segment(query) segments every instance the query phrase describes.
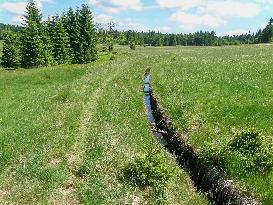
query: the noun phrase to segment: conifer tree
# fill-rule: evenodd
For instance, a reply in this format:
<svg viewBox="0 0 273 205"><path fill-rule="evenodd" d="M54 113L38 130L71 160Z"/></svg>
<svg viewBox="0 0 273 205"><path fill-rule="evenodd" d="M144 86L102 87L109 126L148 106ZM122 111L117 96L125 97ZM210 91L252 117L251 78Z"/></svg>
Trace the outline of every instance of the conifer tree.
<svg viewBox="0 0 273 205"><path fill-rule="evenodd" d="M63 24L66 32L67 32L69 39L69 44L71 51L70 55L71 54L70 58L72 59L72 63L76 64L78 63L82 63L83 61L81 53L83 53L83 47L82 49L81 39L80 28L78 18L79 20L79 11L75 12L74 12L71 7L68 12L64 15L63 20Z"/></svg>
<svg viewBox="0 0 273 205"><path fill-rule="evenodd" d="M24 22L25 28L22 32L21 37L21 54L22 56L21 63L23 67L39 67L39 66L51 64L52 59L49 40L48 35L47 29L42 22L42 16L35 3L33 0L30 0L27 7Z"/></svg>
<svg viewBox="0 0 273 205"><path fill-rule="evenodd" d="M49 25L45 22L43 22L41 28L41 33L43 45L43 56L45 64L46 65L51 65L55 64L55 61L53 55L53 50L54 46L52 42L51 43L50 34Z"/></svg>
<svg viewBox="0 0 273 205"><path fill-rule="evenodd" d="M108 51L111 52L114 50L114 29L116 25L112 20L107 23L107 28L108 30L106 32L106 37L105 41L106 45ZM131 40L131 39L127 37L128 44L129 44L129 40Z"/></svg>
<svg viewBox="0 0 273 205"><path fill-rule="evenodd" d="M1 60L1 65L6 68L15 68L19 67L20 63L19 59L19 55L18 42L16 34L12 33L11 31L7 31L5 34L5 36L3 46L3 50Z"/></svg>
<svg viewBox="0 0 273 205"><path fill-rule="evenodd" d="M57 64L65 64L70 62L70 58L69 53L70 49L69 48L69 40L68 35L65 30L62 22L59 18L58 16L52 18L54 19L49 23L49 27L51 40L52 46L53 56Z"/></svg>
<svg viewBox="0 0 273 205"><path fill-rule="evenodd" d="M84 4L80 11L79 16L79 21L81 37L81 42L83 51L82 55L83 63L89 63L97 59L96 40L96 32L95 27L93 22L93 18L90 10L88 6Z"/></svg>
<svg viewBox="0 0 273 205"><path fill-rule="evenodd" d="M44 54L43 48L44 49L43 41L40 34L40 30L36 22L32 21L28 21L28 27L22 32L21 39L21 52L22 58L21 63L23 67L38 67L42 65L45 65Z"/></svg>
<svg viewBox="0 0 273 205"><path fill-rule="evenodd" d="M264 43L268 43L272 41L273 39L273 27L272 22L273 24L273 19L271 18L268 24L264 30L263 30L260 39L261 37L261 42Z"/></svg>
<svg viewBox="0 0 273 205"><path fill-rule="evenodd" d="M273 18L270 18L269 24L272 25L273 23Z"/></svg>
<svg viewBox="0 0 273 205"><path fill-rule="evenodd" d="M39 28L42 24L42 15L39 10L34 0L29 0L26 10L26 12L24 16L24 24L22 24L26 26L27 27L32 21L32 23L35 22Z"/></svg>

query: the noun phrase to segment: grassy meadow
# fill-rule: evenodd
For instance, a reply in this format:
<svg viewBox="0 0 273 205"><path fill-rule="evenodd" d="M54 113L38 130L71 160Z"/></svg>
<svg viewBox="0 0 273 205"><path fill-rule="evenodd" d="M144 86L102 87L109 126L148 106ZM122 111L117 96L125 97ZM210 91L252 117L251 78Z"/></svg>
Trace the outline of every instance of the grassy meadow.
<svg viewBox="0 0 273 205"><path fill-rule="evenodd" d="M65 65L46 68L9 70L0 69L0 172L0 204L128 204L172 204L199 205L208 204L206 197L196 191L187 172L178 168L173 158L165 153L163 149L155 142L147 124L142 90L144 73L147 66L152 65L150 61L157 61L161 59L164 49L149 48L132 51L122 48L111 62L109 55L102 55L97 62L87 65ZM156 154L161 160L164 170L169 169L174 173L166 185L161 188L164 192L164 196L158 196L149 185L145 187L138 186L125 176L125 168L137 159Z"/></svg>
<svg viewBox="0 0 273 205"><path fill-rule="evenodd" d="M221 166L239 185L252 192L266 205L272 204L273 188L272 154L273 112L272 108L273 90L273 46L248 45L231 47L178 47L138 48L134 51L119 46L115 55L102 54L96 63L85 65L65 65L46 68L24 70L20 69L11 71L0 69L0 181L0 204L154 204L180 204L195 205L208 204L206 197L196 191L187 172L178 168L174 159L170 156L155 142L147 124L143 96L143 78L146 67L151 67L153 88L160 98L160 103L174 122L175 126L188 142L197 148L208 162ZM163 170L168 169L174 173L167 184L163 187L164 193L163 199L153 192L153 188L137 186L125 177L124 171L129 164L152 153L161 157ZM250 153L243 152L248 143L238 141L244 146L231 149L232 143L245 132L256 133L253 138Z"/></svg>
<svg viewBox="0 0 273 205"><path fill-rule="evenodd" d="M251 46L225 47L196 48L198 47L179 48L167 50L162 56L161 60L153 62L152 81L155 90L159 96L161 104L172 118L177 129L184 135L185 139L202 153L205 159L212 163L222 166L229 175L239 184L252 192L265 204L273 204L273 172L272 167L273 157L273 126L273 111L272 107L273 91L273 46L267 45L253 45Z"/></svg>

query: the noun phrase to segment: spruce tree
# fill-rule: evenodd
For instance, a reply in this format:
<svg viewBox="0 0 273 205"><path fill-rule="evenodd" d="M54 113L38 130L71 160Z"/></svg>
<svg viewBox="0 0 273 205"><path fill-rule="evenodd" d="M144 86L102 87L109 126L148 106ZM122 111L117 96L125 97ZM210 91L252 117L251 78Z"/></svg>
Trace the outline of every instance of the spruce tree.
<svg viewBox="0 0 273 205"><path fill-rule="evenodd" d="M22 56L21 63L23 67L29 67L27 68L34 67L38 67L42 65L45 65L43 46L43 41L40 35L40 30L36 22L30 21L29 20L28 27L22 32L21 39L21 54Z"/></svg>
<svg viewBox="0 0 273 205"><path fill-rule="evenodd" d="M82 55L83 63L89 63L97 59L96 40L96 32L95 27L93 22L93 18L89 8L87 5L83 5L80 11L79 16L79 21L81 37L82 51L83 51Z"/></svg>
<svg viewBox="0 0 273 205"><path fill-rule="evenodd" d="M71 7L68 12L64 15L63 20L63 24L66 32L67 32L69 39L69 45L71 49L71 55L72 63L77 64L83 63L83 59L82 56L83 50L81 42L81 36L79 22L79 11L75 12L74 12Z"/></svg>
<svg viewBox="0 0 273 205"><path fill-rule="evenodd" d="M51 42L52 44L53 56L55 60L58 64L66 64L70 62L69 49L69 40L68 35L65 30L62 22L59 18L60 17L53 17L53 20L49 23Z"/></svg>
<svg viewBox="0 0 273 205"><path fill-rule="evenodd" d="M106 45L108 52L112 52L114 49L114 29L116 25L113 21L109 21L107 25L107 29L108 29L106 32L106 40L105 38ZM127 38L128 43L126 44L129 44L129 40L128 39L129 39L127 36Z"/></svg>
<svg viewBox="0 0 273 205"><path fill-rule="evenodd" d="M50 38L50 32L48 24L45 22L43 22L41 28L41 32L43 47L43 56L45 64L46 65L51 65L55 64L54 58L53 55L53 45Z"/></svg>
<svg viewBox="0 0 273 205"><path fill-rule="evenodd" d="M7 31L5 34L5 36L3 46L3 50L1 60L1 65L6 68L15 68L19 67L20 63L19 59L19 55L18 42L16 34L12 33L11 31Z"/></svg>
<svg viewBox="0 0 273 205"><path fill-rule="evenodd" d="M270 43L272 41L273 37L273 28L272 21L273 21L271 18L268 24L264 30L262 31L261 38L261 42L264 43Z"/></svg>
<svg viewBox="0 0 273 205"><path fill-rule="evenodd" d="M34 0L29 0L28 3L27 7L26 8L26 14L24 16L24 23L23 25L27 26L26 27L31 23L35 22L39 28L42 24L42 15L39 10Z"/></svg>
<svg viewBox="0 0 273 205"><path fill-rule="evenodd" d="M22 59L21 63L23 67L38 67L44 65L48 65L52 63L51 49L47 29L42 22L42 16L35 3L33 0L30 0L28 4L25 16L24 24L26 28L22 31L21 38L21 51Z"/></svg>

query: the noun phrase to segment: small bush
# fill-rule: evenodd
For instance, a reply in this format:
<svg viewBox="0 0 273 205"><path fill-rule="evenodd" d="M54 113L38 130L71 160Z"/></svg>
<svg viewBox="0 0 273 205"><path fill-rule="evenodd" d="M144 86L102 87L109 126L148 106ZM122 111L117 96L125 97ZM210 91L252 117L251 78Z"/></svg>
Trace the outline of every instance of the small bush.
<svg viewBox="0 0 273 205"><path fill-rule="evenodd" d="M174 169L169 165L167 163L165 157L159 154L149 154L135 160L135 161L131 163L125 168L124 172L125 178L134 184L140 187L141 188L151 187L157 199L164 200L164 192L167 185L170 181L174 173Z"/></svg>
<svg viewBox="0 0 273 205"><path fill-rule="evenodd" d="M243 132L239 135L238 135L229 143L228 148L228 153L226 164L229 168L229 169L233 169L233 173L235 171L245 174L256 172L263 174L273 169L273 153L269 146L266 142L266 139L257 132L251 131Z"/></svg>
<svg viewBox="0 0 273 205"><path fill-rule="evenodd" d="M252 155L253 155L261 150L263 145L262 139L258 133L256 132L242 132L240 135L235 137L232 141L229 146L230 146L231 150L238 151L243 154Z"/></svg>
<svg viewBox="0 0 273 205"><path fill-rule="evenodd" d="M250 174L265 174L273 170L273 151L271 145L268 144L266 138L262 136L257 132L253 131L245 131L240 134L234 137L229 143L225 144L207 147L203 152L204 158L206 162L212 164L217 165L223 168L232 176L246 176Z"/></svg>
<svg viewBox="0 0 273 205"><path fill-rule="evenodd" d="M258 133L253 131L243 132L239 135L234 138L229 145L230 153L230 154L234 156L235 155L239 156L239 160L241 164L241 169L246 171L249 172L257 172L264 173L268 171L273 169L273 155L272 151L266 142L266 139Z"/></svg>

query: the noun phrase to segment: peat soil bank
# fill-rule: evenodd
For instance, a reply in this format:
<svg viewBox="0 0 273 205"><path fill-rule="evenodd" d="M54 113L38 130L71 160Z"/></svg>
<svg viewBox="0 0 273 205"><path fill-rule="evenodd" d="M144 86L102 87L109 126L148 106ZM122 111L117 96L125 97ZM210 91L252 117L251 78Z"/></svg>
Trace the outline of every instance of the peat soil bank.
<svg viewBox="0 0 273 205"><path fill-rule="evenodd" d="M215 166L209 166L203 162L197 151L190 145L186 144L183 140L182 136L179 135L174 128L170 119L165 114L163 110L159 105L156 95L152 92L150 71L148 68L145 73L144 84L144 98L148 120L150 127L157 141L169 152L175 156L180 167L188 170L194 183L198 190L206 193L212 203L218 205L258 205L262 204L252 197L249 193L245 193L235 186L232 180L229 180L224 171Z"/></svg>

